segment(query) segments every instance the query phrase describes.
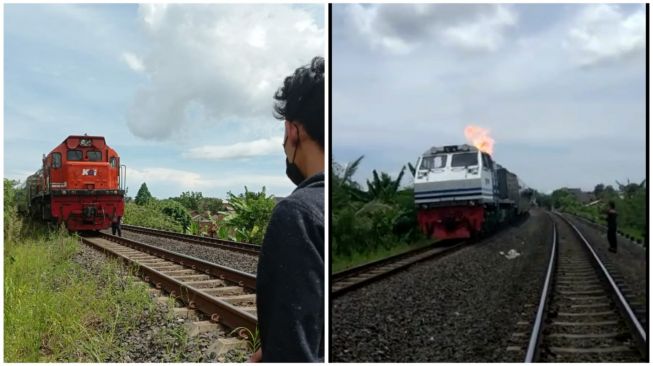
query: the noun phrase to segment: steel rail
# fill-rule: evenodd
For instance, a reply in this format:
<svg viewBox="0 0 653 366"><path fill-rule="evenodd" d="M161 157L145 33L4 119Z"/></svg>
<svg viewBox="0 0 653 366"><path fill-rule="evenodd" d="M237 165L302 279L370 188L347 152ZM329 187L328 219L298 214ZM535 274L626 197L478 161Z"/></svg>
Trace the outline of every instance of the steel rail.
<svg viewBox="0 0 653 366"><path fill-rule="evenodd" d="M81 239L84 243L123 260L127 264L137 264L137 270L144 280L153 284L158 288L167 291L171 296L182 300L191 308L196 309L210 316L212 321L221 323L233 329L244 327L252 332L256 332L257 318L253 315L244 311L227 302L208 294L200 288L196 288L152 268L146 264L141 264L125 255L114 251L95 242L90 238L82 237ZM197 271L202 271L190 262L186 261L189 257L181 255L186 262L182 263L173 260L169 255L160 258L183 265ZM124 245L128 242L134 242L127 239L121 239L112 241L124 246L157 256L153 253L138 249L132 245ZM216 272L222 272L225 267L213 265L219 267ZM218 275L220 279L230 281L228 278ZM103 235L101 239L110 239L108 235Z"/></svg>
<svg viewBox="0 0 653 366"><path fill-rule="evenodd" d="M258 255L260 252L260 246L255 244L238 242L228 240L185 234L177 233L169 231L124 224L120 227L126 230L139 233L143 233L185 241L207 246L227 249L253 255Z"/></svg>
<svg viewBox="0 0 653 366"><path fill-rule="evenodd" d="M347 270L332 274L331 293L333 297L339 296L349 291L379 280L390 275L407 268L414 264L430 259L452 253L468 244L468 242L460 242L448 247L439 247L427 249L422 248L393 256L369 263ZM352 278L354 281L344 285L337 286ZM364 276L363 278L355 279L359 276ZM379 270L372 274L373 270Z"/></svg>
<svg viewBox="0 0 653 366"><path fill-rule="evenodd" d="M524 362L529 363L535 362L536 351L541 339L544 321L544 314L549 297L550 292L552 287L553 277L557 260L557 233L556 224L551 217L553 225L553 236L551 253L542 293L540 297L540 301L533 328L527 350L526 356Z"/></svg>
<svg viewBox="0 0 653 366"><path fill-rule="evenodd" d="M130 239L115 236L99 232L99 237L162 258L193 269L197 271L239 284L239 285L252 290L256 290L256 276L245 272L213 263L197 258L174 252Z"/></svg>
<svg viewBox="0 0 653 366"><path fill-rule="evenodd" d="M556 212L556 214L566 222L575 232L585 245L586 249L590 252L591 256L594 260L593 262L599 269L603 277L608 283L614 297L619 307L626 318L628 327L635 333L640 351L644 353L645 356L648 356L648 352L647 335L645 330L641 324L619 288L607 269L591 245L574 224L560 213Z"/></svg>
<svg viewBox="0 0 653 366"><path fill-rule="evenodd" d="M370 268L375 267L405 258L428 250L433 247L437 243L433 243L427 246L411 250L377 260L370 262L366 263L337 272L331 275L331 281L338 281L344 278L350 277L355 274L363 272Z"/></svg>

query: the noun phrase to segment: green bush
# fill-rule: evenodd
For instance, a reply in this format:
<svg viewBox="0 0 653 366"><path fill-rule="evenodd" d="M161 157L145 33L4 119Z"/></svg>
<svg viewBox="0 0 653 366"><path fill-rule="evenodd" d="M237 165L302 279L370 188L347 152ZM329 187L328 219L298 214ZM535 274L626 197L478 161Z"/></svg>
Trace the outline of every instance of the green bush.
<svg viewBox="0 0 653 366"><path fill-rule="evenodd" d="M332 242L333 268L339 268L358 264L362 261L371 260L384 255L389 255L407 248L418 242L423 242L425 238L418 228L412 188L399 189L400 182L405 170L403 167L395 179L385 173L374 171L371 180L367 180L367 191L363 191L360 185L351 180L363 157L361 157L344 167L334 162L331 175L332 189L331 244Z"/></svg>
<svg viewBox="0 0 653 366"><path fill-rule="evenodd" d="M125 212L123 218L123 223L127 224L147 227L178 232L184 232L184 228L183 225L172 217L163 212L160 204L154 200L150 200L145 205L139 205L133 202L125 203Z"/></svg>
<svg viewBox="0 0 653 366"><path fill-rule="evenodd" d="M218 236L224 239L226 239L257 244L262 244L267 226L269 222L276 202L273 196L266 196L265 187L259 192L250 192L245 186L245 193L235 195L228 191L229 202L235 211L222 221L223 229L218 229Z"/></svg>

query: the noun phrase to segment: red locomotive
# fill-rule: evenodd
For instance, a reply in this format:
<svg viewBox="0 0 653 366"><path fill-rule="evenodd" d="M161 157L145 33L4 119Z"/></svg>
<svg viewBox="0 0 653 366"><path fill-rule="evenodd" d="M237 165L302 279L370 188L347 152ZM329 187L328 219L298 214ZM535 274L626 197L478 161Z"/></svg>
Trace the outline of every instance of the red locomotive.
<svg viewBox="0 0 653 366"><path fill-rule="evenodd" d="M118 153L106 144L104 136L73 136L68 137L59 145L43 158L42 168L34 174L27 178L26 184L29 213L34 217L60 224L64 222L69 231L98 230L109 228L113 214L122 217L124 212L124 174Z"/></svg>

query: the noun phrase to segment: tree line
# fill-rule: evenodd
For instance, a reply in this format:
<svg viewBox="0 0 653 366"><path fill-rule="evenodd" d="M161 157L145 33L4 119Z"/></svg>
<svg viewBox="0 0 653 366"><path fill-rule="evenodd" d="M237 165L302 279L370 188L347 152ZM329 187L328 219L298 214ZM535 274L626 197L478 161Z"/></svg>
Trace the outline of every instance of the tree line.
<svg viewBox="0 0 653 366"><path fill-rule="evenodd" d="M606 224L606 212L610 201L614 202L618 214L617 219L618 229L626 235L630 236L637 240L643 241L646 236L647 229L646 216L646 179L639 183L633 183L628 180L625 184L615 181L617 188L611 185L606 185L602 183L596 185L593 191L595 201L589 202L582 202L566 188L558 188L549 195L537 193L537 202L542 206L572 213L604 225Z"/></svg>
<svg viewBox="0 0 653 366"><path fill-rule="evenodd" d="M186 191L177 196L162 200L154 198L144 182L140 187L134 199L126 199L124 222L130 224L158 228L196 235L205 235L210 234L202 231L198 222L192 220L191 212L199 213L206 220L210 221L210 225L217 228L215 234L218 238L248 243L261 244L276 201L272 195L268 195L264 186L261 192L252 192L245 187L245 193L235 194L228 192L228 206L220 198L206 197L200 192ZM213 216L219 215L219 220Z"/></svg>

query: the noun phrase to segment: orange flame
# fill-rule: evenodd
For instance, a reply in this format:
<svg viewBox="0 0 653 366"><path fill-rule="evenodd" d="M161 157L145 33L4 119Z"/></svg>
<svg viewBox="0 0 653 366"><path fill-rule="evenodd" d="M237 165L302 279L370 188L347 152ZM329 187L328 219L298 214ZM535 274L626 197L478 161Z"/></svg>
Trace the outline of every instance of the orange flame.
<svg viewBox="0 0 653 366"><path fill-rule="evenodd" d="M467 141L480 150L489 154L492 155L493 151L493 146L495 141L489 135L489 130L484 128L472 125L468 125L470 126L465 127L464 133Z"/></svg>

